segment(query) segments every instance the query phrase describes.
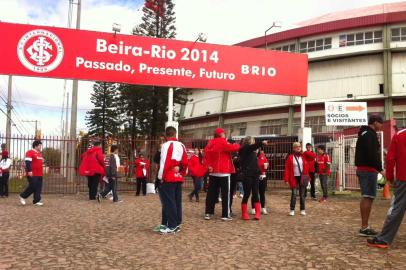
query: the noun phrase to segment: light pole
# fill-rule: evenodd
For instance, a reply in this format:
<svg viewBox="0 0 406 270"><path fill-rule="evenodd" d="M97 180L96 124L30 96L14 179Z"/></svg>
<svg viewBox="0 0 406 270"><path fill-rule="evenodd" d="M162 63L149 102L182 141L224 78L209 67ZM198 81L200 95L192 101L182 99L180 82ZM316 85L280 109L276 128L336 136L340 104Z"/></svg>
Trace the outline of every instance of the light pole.
<svg viewBox="0 0 406 270"><path fill-rule="evenodd" d="M178 134L178 127L179 125L177 121L173 121L173 112L174 108L173 97L174 91L173 87L170 87L168 90L168 120L166 123L166 127L171 126L175 127L177 131L177 136ZM194 42L195 43L199 41L204 43L205 42L207 41L207 35L204 33L199 33L198 36ZM179 89L181 88L177 88L175 90Z"/></svg>
<svg viewBox="0 0 406 270"><path fill-rule="evenodd" d="M271 30L271 29L275 27L280 28L281 26L279 22L273 22L271 26L266 30L264 36L265 50L267 50L267 32Z"/></svg>
<svg viewBox="0 0 406 270"><path fill-rule="evenodd" d="M38 122L40 121L36 120L22 120L22 122L31 123L35 123L35 131L34 135L35 139L39 139L41 138L37 138L38 126Z"/></svg>

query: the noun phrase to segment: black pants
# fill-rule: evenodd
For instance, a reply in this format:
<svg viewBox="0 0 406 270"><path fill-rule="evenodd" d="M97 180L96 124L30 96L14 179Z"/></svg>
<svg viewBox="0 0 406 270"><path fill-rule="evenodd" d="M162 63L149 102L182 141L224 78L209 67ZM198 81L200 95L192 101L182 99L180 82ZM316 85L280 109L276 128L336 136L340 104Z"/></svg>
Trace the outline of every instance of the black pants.
<svg viewBox="0 0 406 270"><path fill-rule="evenodd" d="M261 180L259 180L259 200L261 204L261 208L265 208L265 204L266 200L265 198L267 186L267 180L265 179ZM251 200L252 207L254 210L254 198L252 195Z"/></svg>
<svg viewBox="0 0 406 270"><path fill-rule="evenodd" d="M167 226L172 229L176 228L178 226L182 223L182 187L181 183L171 183L163 182L160 187L160 196L162 203L162 217L166 219L167 221Z"/></svg>
<svg viewBox="0 0 406 270"><path fill-rule="evenodd" d="M319 174L320 183L322 188L323 193L323 197L326 198L328 197L328 176L325 174Z"/></svg>
<svg viewBox="0 0 406 270"><path fill-rule="evenodd" d="M89 197L89 200L95 200L96 198L98 187L98 186L101 176L100 174L94 174L96 175L86 177L88 178Z"/></svg>
<svg viewBox="0 0 406 270"><path fill-rule="evenodd" d="M310 179L310 183L311 187L310 194L312 198L316 198L315 191L315 173L313 172L309 172ZM306 186L305 193L305 197L307 197L307 188Z"/></svg>
<svg viewBox="0 0 406 270"><path fill-rule="evenodd" d="M230 192L229 200L229 204L230 211L232 214L232 209L233 197L236 193L237 182L238 180L238 175L236 174L231 174L230 179L230 189L229 194Z"/></svg>
<svg viewBox="0 0 406 270"><path fill-rule="evenodd" d="M8 186L9 176L9 172L3 172L2 176L0 178L0 196L4 196L8 197Z"/></svg>
<svg viewBox="0 0 406 270"><path fill-rule="evenodd" d="M109 182L106 186L103 192L101 193L102 197L106 197L109 192L112 191L113 195L113 202L118 202L117 187L117 179L115 179L109 178Z"/></svg>
<svg viewBox="0 0 406 270"><path fill-rule="evenodd" d="M298 186L299 187L300 203L300 210L305 210L305 189L306 187L302 184L301 177L299 176L296 177L296 183L297 187L292 189L290 190L292 191L291 196L290 208L291 210L295 210L296 200L296 196L297 188Z"/></svg>
<svg viewBox="0 0 406 270"><path fill-rule="evenodd" d="M140 194L141 188L142 186L142 192L145 197L146 193L146 178L137 178L136 197L137 196L141 195Z"/></svg>
<svg viewBox="0 0 406 270"><path fill-rule="evenodd" d="M34 204L41 201L41 193L42 189L43 177L41 176L34 176L30 177L27 177L28 182L28 186L19 196L25 199L27 198L32 194L34 194L33 203Z"/></svg>
<svg viewBox="0 0 406 270"><path fill-rule="evenodd" d="M230 217L229 200L230 192L229 194L230 184L230 176L222 176L224 177L214 176L210 175L210 177L206 199L206 205L205 214L214 214L216 200L218 199L218 189L221 188L222 206L222 217Z"/></svg>
<svg viewBox="0 0 406 270"><path fill-rule="evenodd" d="M259 176L244 176L243 180L243 184L244 194L242 201L242 204L247 204L249 198L252 192L252 202L253 204L259 202Z"/></svg>

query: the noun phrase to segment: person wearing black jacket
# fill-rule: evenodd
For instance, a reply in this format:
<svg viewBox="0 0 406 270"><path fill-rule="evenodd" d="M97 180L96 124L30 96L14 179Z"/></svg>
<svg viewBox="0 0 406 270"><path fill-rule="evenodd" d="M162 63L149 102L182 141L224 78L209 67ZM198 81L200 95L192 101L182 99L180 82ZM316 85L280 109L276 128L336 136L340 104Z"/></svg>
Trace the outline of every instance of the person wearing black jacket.
<svg viewBox="0 0 406 270"><path fill-rule="evenodd" d="M252 192L253 201L256 212L254 218L259 221L261 213L261 206L259 202L259 179L260 171L257 158L256 150L262 146L267 144L267 141L256 143L254 138L248 135L243 141L243 143L239 151L241 170L242 175L243 179L244 195L242 201L241 207L242 213L242 219L249 220L247 205L248 200Z"/></svg>
<svg viewBox="0 0 406 270"><path fill-rule="evenodd" d="M112 145L111 148L111 153L108 159L108 161L106 167L106 176L108 180L108 184L104 191L99 195L103 198L106 198L107 195L111 190L113 194L113 202L122 202L118 200L117 189L118 168L120 165L120 160L118 154L118 146L116 145Z"/></svg>
<svg viewBox="0 0 406 270"><path fill-rule="evenodd" d="M377 176L380 171L383 175L382 161L380 151L380 144L378 140L377 131L382 130L383 119L378 115L371 115L368 121L368 126L362 126L358 133L358 139L356 145L355 160L355 164L357 167L357 176L359 180L362 198L360 204L361 219L362 223L358 235L368 237L377 235L377 232L370 228L368 224L370 214L373 202L376 196L377 184Z"/></svg>

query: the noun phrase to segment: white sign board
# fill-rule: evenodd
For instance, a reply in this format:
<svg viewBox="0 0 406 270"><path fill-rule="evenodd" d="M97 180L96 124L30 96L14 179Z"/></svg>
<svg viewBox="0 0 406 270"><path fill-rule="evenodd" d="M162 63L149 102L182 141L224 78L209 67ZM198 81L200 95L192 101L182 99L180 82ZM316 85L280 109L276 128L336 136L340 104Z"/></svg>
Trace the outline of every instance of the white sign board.
<svg viewBox="0 0 406 270"><path fill-rule="evenodd" d="M368 121L367 108L367 102L325 102L325 118L327 126L356 126L367 125Z"/></svg>

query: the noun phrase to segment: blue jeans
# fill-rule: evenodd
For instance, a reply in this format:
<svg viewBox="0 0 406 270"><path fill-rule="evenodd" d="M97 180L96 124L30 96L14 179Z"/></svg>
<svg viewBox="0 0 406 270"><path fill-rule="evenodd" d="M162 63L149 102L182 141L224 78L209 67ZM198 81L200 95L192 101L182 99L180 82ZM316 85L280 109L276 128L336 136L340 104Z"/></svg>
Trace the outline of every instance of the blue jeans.
<svg viewBox="0 0 406 270"><path fill-rule="evenodd" d="M191 194L190 194L193 199L193 195L194 197L195 195L196 199L199 199L199 193L202 187L203 181L203 177L196 177L192 176L192 177L194 184L194 189Z"/></svg>
<svg viewBox="0 0 406 270"><path fill-rule="evenodd" d="M373 200L376 196L377 186L377 172L358 171L357 174L359 181L361 192L362 197L372 198Z"/></svg>

